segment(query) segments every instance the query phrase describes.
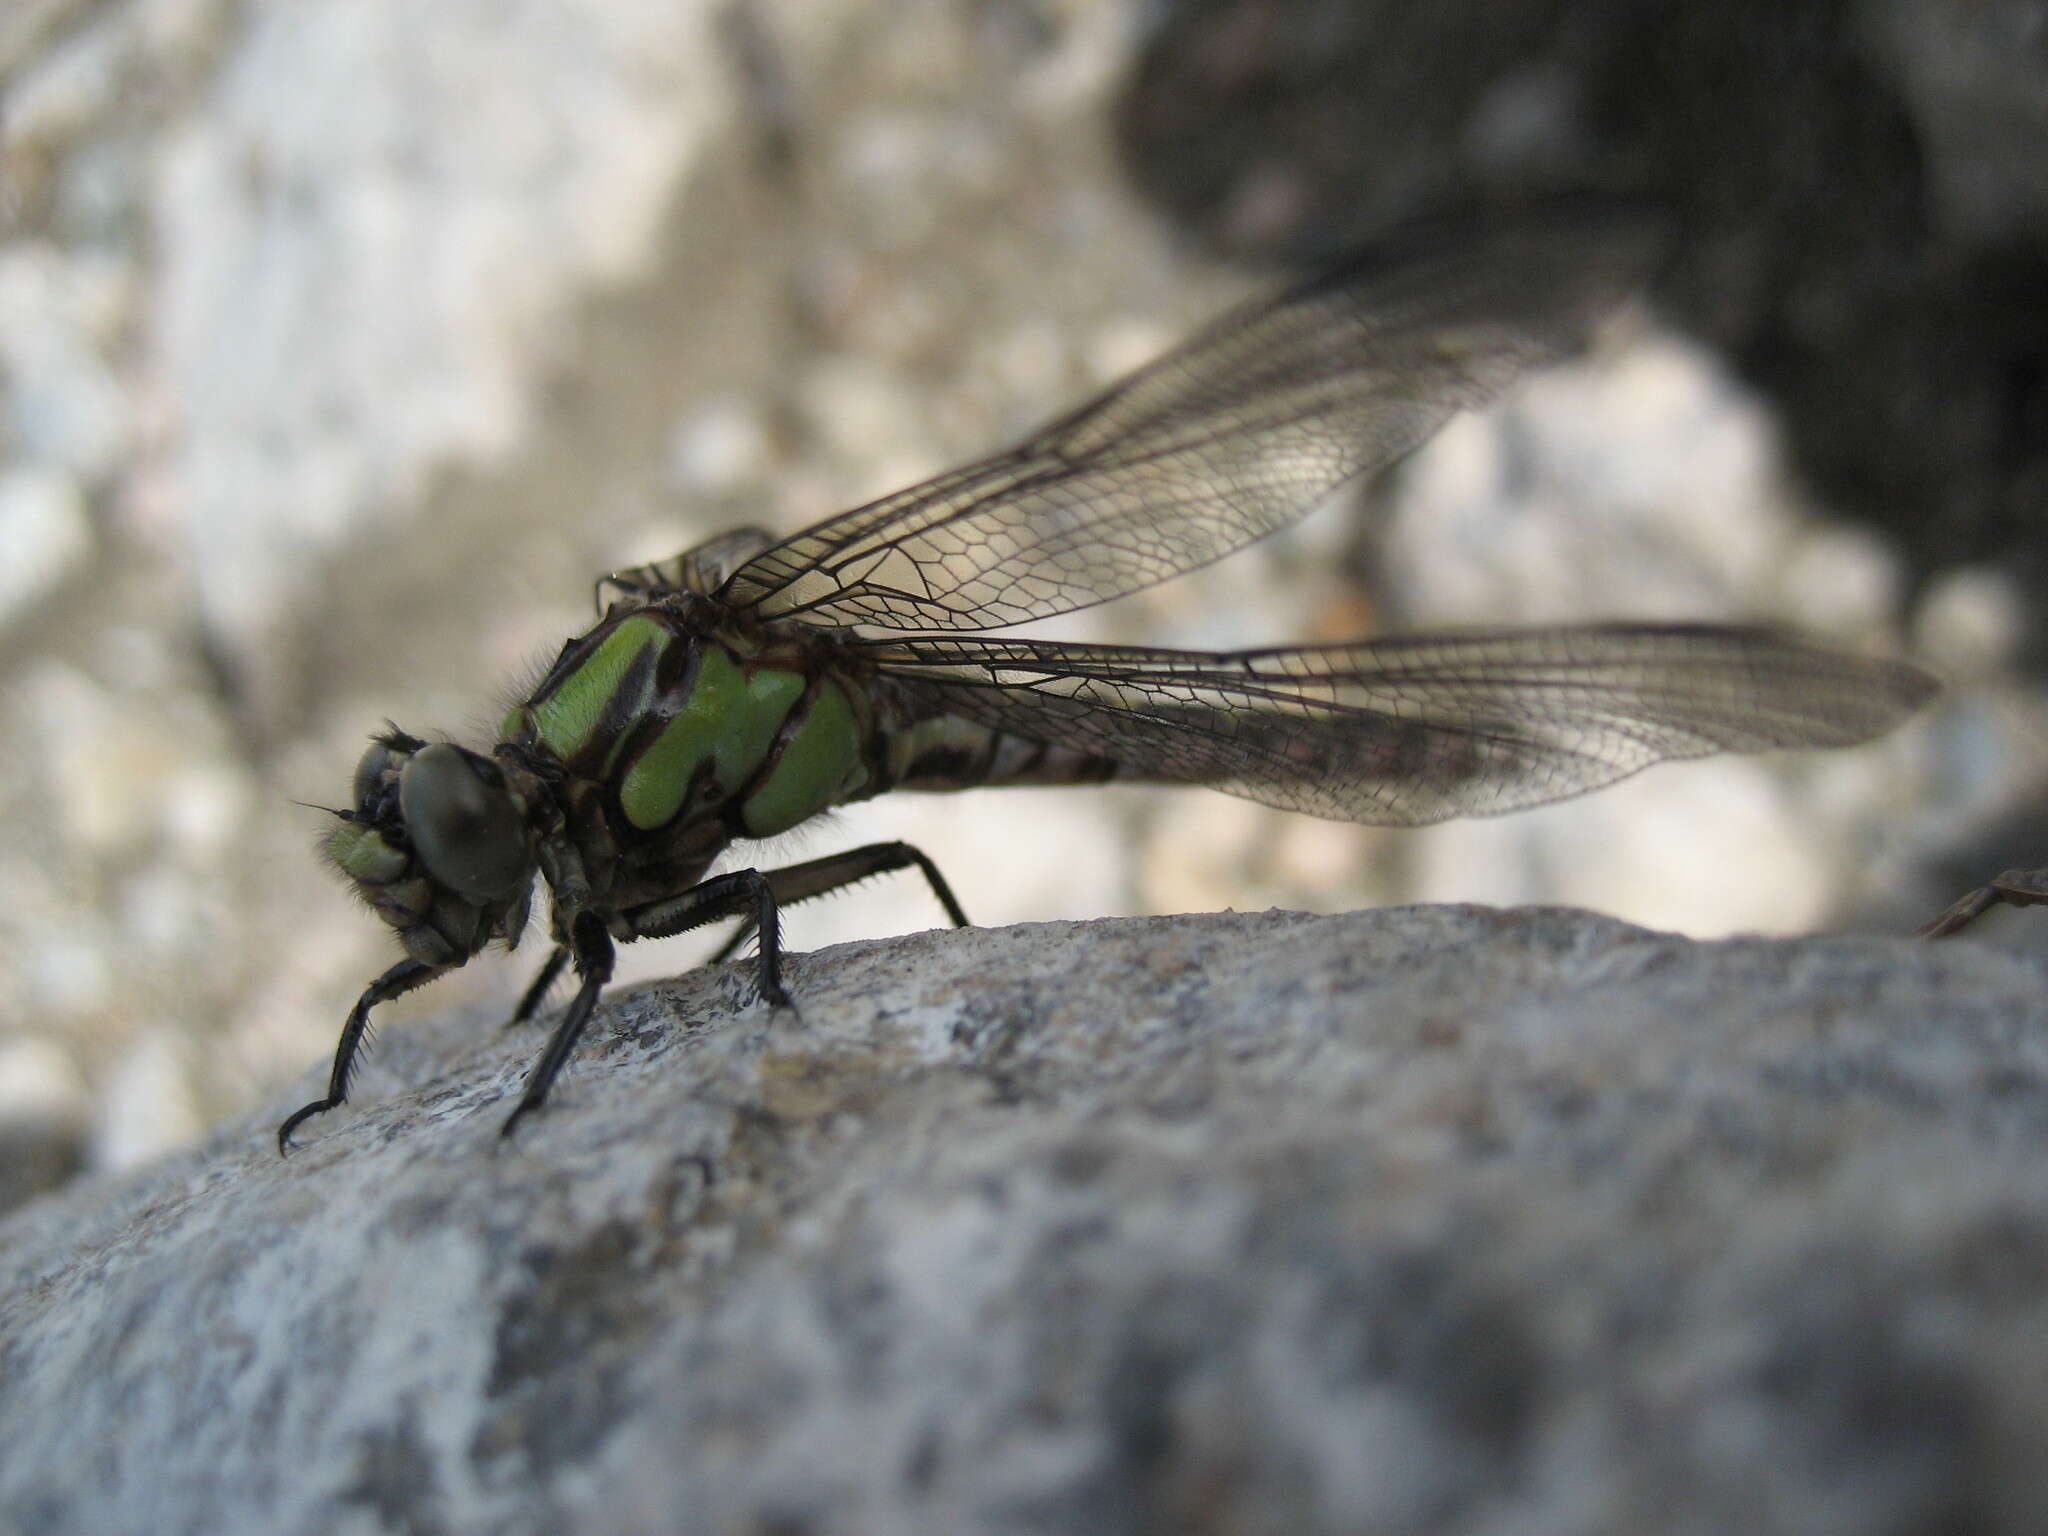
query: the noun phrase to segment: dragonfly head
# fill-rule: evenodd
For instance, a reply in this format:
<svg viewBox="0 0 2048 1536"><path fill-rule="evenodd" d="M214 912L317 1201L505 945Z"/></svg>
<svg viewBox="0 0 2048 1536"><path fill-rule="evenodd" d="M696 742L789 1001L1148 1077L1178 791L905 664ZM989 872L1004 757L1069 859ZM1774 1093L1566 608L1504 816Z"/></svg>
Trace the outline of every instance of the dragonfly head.
<svg viewBox="0 0 2048 1536"><path fill-rule="evenodd" d="M427 744L393 727L374 739L356 768L351 809L337 813L343 823L324 838L321 851L398 934L409 956L429 965L459 965L497 937L513 945L526 925L537 862L522 789L495 760L446 743Z"/></svg>

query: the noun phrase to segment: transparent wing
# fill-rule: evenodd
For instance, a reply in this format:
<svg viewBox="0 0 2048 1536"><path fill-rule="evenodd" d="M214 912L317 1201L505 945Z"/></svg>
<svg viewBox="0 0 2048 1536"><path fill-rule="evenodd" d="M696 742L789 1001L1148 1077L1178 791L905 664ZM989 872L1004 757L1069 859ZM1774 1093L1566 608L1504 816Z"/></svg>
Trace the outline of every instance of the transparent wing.
<svg viewBox="0 0 2048 1536"><path fill-rule="evenodd" d="M1604 626L1436 635L1335 646L1219 654L1054 643L876 638L854 648L899 691L909 719L936 713L1117 760L1127 778L1206 785L1282 808L1362 824L1405 825L1506 812L1578 795L1659 762L1720 752L1855 745L1891 728L1934 691L1933 680L1912 667L1831 650L1769 631L1699 626Z"/></svg>
<svg viewBox="0 0 2048 1536"><path fill-rule="evenodd" d="M1231 312L1185 344L1009 450L823 522L746 562L721 588L720 599L761 616L915 630L984 630L1019 624L1116 598L1219 559L1303 516L1346 481L1392 461L1430 437L1454 412L1490 401L1521 373L1577 349L1592 321L1643 274L1655 245L1648 224L1609 212L1556 211L1485 235L1439 228L1395 236L1355 253L1313 281Z"/></svg>

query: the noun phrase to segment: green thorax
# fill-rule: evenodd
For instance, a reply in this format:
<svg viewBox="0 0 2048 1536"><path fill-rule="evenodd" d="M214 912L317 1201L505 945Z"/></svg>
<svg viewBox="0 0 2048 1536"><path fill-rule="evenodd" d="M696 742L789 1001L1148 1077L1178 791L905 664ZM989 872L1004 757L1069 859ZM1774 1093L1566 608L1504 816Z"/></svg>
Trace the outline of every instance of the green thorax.
<svg viewBox="0 0 2048 1536"><path fill-rule="evenodd" d="M834 675L827 657L734 635L704 633L669 607L616 611L567 647L533 694L506 716L499 740L560 766L569 776L603 784L614 797L618 832L654 835L715 816L736 836L765 837L786 830L829 806L876 792L868 751L873 728L870 710Z"/></svg>

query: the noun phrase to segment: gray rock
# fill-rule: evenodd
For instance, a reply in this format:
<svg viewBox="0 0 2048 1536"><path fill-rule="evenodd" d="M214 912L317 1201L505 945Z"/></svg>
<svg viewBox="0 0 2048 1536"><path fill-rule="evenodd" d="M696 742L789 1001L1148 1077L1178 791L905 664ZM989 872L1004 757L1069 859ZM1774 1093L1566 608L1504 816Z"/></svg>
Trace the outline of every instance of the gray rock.
<svg viewBox="0 0 2048 1536"><path fill-rule="evenodd" d="M315 1123L289 1162L270 1143L283 1099L199 1149L120 1182L87 1182L0 1225L0 1529L551 1531L2035 1531L2048 1521L2038 1460L2048 1409L2048 997L2039 968L1977 947L1849 937L1700 944L1573 911L1405 908L1324 918L1281 912L936 933L793 958L800 1027L752 1009L744 968L707 969L622 994L603 1011L547 1111L502 1144L496 1132L539 1037L466 1016L392 1030L350 1107Z"/></svg>

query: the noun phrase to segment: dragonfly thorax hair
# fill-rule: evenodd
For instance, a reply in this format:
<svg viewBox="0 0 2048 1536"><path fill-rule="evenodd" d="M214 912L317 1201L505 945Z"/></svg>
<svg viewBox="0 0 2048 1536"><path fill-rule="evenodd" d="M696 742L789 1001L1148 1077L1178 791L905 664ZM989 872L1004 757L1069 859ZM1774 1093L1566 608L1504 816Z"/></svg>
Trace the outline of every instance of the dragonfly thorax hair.
<svg viewBox="0 0 2048 1536"><path fill-rule="evenodd" d="M533 1069L506 1129L543 1101L611 978L616 945L734 919L760 937L754 975L766 1004L790 1007L781 979L780 908L892 871L918 869L956 925L967 919L931 860L905 843L881 843L782 868L712 870L737 846L776 835L830 808L892 791L1123 780L1206 786L1321 817L1396 826L1500 813L1580 794L1662 761L1719 752L1854 745L1890 728L1932 691L1919 671L1763 631L1719 626L1611 625L1437 635L1221 654L985 637L983 633L1111 600L1214 561L1296 520L1343 485L1415 448L1456 411L1489 401L1529 368L1564 357L1645 266L1651 244L1630 220L1563 212L1472 238L1398 234L1279 296L1249 304L1012 448L781 539L748 527L598 583L608 604L593 628L571 639L482 750L420 740L394 728L372 740L324 852L398 936L404 957L366 987L344 1025L325 1094L287 1118L278 1136L343 1103L372 1009L523 933L535 887L545 886L553 953L514 1016L528 1018L566 967L580 983Z"/></svg>

